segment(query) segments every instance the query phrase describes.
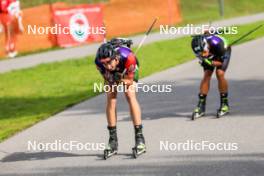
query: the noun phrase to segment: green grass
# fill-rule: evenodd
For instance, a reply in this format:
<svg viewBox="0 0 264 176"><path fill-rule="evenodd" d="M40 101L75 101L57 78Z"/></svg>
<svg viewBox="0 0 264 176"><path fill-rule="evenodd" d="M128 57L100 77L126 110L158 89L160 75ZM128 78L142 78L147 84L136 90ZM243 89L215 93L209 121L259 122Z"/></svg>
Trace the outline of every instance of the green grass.
<svg viewBox="0 0 264 176"><path fill-rule="evenodd" d="M88 58L82 58L78 60L71 60L57 63L45 64L32 68L0 74L0 140L1 141L18 132L40 121L49 117L54 114L59 112L72 105L87 99L96 95L93 91L93 83L102 81L101 77L95 67L92 56ZM180 39L158 42L144 46L143 46L138 56L141 65L140 72L141 78L185 62L194 58L193 54L190 47L191 37L185 37ZM239 28L239 35L226 37L232 41L233 41L261 23L261 22L245 25ZM242 42L250 40L264 36L264 27L262 29L253 34L245 40L241 41Z"/></svg>
<svg viewBox="0 0 264 176"><path fill-rule="evenodd" d="M221 17L219 13L219 7L218 0L203 0L199 1L195 0L181 0L181 11L183 18L183 22L186 23L194 23L211 21L213 20L220 19ZM264 5L263 0L225 0L224 7L225 9L224 18L230 18L230 17L246 15L262 12L264 12Z"/></svg>

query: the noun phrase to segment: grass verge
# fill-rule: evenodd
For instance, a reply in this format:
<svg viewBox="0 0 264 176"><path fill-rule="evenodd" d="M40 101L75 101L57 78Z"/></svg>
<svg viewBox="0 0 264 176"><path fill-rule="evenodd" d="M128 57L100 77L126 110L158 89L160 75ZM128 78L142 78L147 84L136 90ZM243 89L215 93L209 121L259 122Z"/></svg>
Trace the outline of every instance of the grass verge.
<svg viewBox="0 0 264 176"><path fill-rule="evenodd" d="M220 15L219 10L219 1L217 0L211 1L213 0L203 0L199 1L195 0L181 0L181 11L183 18L183 22L186 23L197 23L215 20L222 18ZM224 18L232 18L236 16L240 16L252 14L262 12L264 11L264 4L262 0L229 0L225 0L224 3Z"/></svg>

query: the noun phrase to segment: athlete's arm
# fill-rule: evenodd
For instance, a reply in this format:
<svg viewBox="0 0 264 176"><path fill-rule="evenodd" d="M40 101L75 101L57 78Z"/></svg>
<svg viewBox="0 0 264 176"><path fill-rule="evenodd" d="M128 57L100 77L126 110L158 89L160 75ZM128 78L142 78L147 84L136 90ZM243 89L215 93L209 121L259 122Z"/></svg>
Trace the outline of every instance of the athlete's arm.
<svg viewBox="0 0 264 176"><path fill-rule="evenodd" d="M214 48L213 52L214 50L213 55L215 56L213 60L212 65L216 67L221 67L223 63L223 56L224 56L226 51L225 46L225 42L223 38L221 36L220 39L222 39L220 43L218 43L218 47Z"/></svg>
<svg viewBox="0 0 264 176"><path fill-rule="evenodd" d="M136 70L137 64L136 58L134 54L132 52L128 57L126 62L125 65L126 73L125 73L123 78L121 80L122 83L129 86L133 84L134 80L134 75Z"/></svg>
<svg viewBox="0 0 264 176"><path fill-rule="evenodd" d="M97 69L103 78L106 83L110 83L109 82L106 76L106 71L103 66L102 64L96 56L95 60L95 64Z"/></svg>

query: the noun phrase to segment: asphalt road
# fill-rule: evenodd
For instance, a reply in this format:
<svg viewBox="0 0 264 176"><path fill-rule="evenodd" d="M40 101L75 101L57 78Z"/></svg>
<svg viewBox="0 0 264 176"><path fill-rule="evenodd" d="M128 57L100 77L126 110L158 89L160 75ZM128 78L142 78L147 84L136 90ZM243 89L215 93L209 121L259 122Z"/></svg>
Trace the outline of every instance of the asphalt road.
<svg viewBox="0 0 264 176"><path fill-rule="evenodd" d="M23 69L36 66L37 65L45 63L58 62L66 60L75 59L79 59L85 57L90 56L95 54L100 44L96 43L97 44L92 44L76 47L57 50L45 52L23 56L17 58L0 61L0 73L3 73L15 70ZM224 27L225 26L240 25L247 24L255 22L264 20L264 13L259 13L257 14L251 15L221 20L215 21L212 22L211 26L217 27L220 26ZM144 44L146 44L164 40L168 40L182 37L188 35L180 34L175 35L171 34L165 35L158 32L153 32L147 39ZM133 41L135 46L139 45L139 44L142 39L144 35L143 34L139 35L130 37ZM202 25L197 25L200 26Z"/></svg>
<svg viewBox="0 0 264 176"><path fill-rule="evenodd" d="M0 144L0 176L7 176L15 175L24 176L52 176L59 175L74 176L91 175L95 176L112 175L140 175L189 176L263 176L264 172L264 130L263 126L264 114L264 63L263 54L264 38L242 44L233 48L233 54L227 74L230 86L230 94L231 114L227 117L216 119L215 114L219 104L219 96L217 90L217 83L214 77L211 87L211 91L208 97L207 116L195 121L190 120L191 113L196 104L199 84L202 74L202 70L195 60L156 74L141 80L145 84L157 84L161 85L168 84L172 85L172 93L150 93L140 92L138 96L143 112L144 131L147 143L147 153L136 160L131 158L131 149L134 144L133 127L129 117L128 108L123 95L118 98L118 122L119 154L106 161L102 159L102 152L96 144L106 142L108 138L104 111L105 105L105 96L101 95L79 104L40 123L16 135ZM93 151L84 150L60 151L40 151L28 150L28 141L35 141L45 143L61 140L63 144L74 140L83 143L94 144ZM236 145L237 150L228 150L224 151L214 150L183 150L182 148L174 149L177 144L189 141L200 143L205 140L213 144L222 143ZM170 145L169 151L159 145L167 141Z"/></svg>

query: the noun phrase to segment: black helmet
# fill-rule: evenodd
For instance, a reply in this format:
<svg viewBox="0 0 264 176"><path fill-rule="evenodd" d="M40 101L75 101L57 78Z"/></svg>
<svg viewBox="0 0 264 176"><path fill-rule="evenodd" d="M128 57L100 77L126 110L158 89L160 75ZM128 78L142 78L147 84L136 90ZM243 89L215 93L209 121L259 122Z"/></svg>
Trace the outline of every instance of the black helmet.
<svg viewBox="0 0 264 176"><path fill-rule="evenodd" d="M116 52L113 46L109 43L106 43L102 44L99 48L97 52L97 57L100 59L109 58L114 59L116 55Z"/></svg>
<svg viewBox="0 0 264 176"><path fill-rule="evenodd" d="M114 38L110 40L109 43L110 43L115 47L126 46L130 48L133 44L132 40L125 38Z"/></svg>
<svg viewBox="0 0 264 176"><path fill-rule="evenodd" d="M204 35L197 35L199 36L194 36L192 40L192 50L193 50L195 54L199 54L203 52L207 47L208 45L206 39Z"/></svg>

